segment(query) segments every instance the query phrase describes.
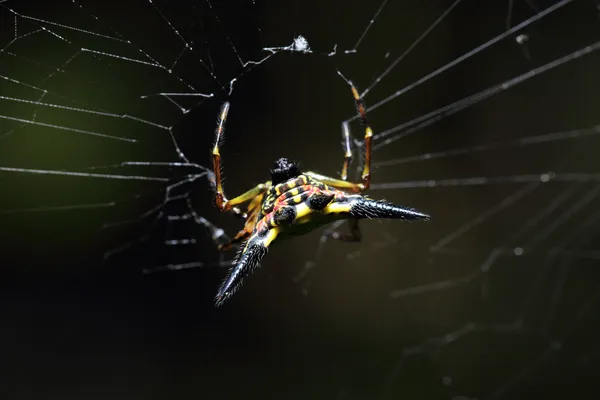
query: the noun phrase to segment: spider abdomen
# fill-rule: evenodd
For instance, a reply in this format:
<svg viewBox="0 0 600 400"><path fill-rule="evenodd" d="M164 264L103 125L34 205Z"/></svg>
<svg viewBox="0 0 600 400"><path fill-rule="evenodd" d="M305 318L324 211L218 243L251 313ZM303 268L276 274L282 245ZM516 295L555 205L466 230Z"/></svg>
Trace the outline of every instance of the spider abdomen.
<svg viewBox="0 0 600 400"><path fill-rule="evenodd" d="M308 202L309 207L313 210L323 210L327 205L331 203L336 194L332 193L327 193L320 191L315 193L309 197Z"/></svg>
<svg viewBox="0 0 600 400"><path fill-rule="evenodd" d="M297 213L296 212L296 208L293 206L283 206L273 213L273 221L275 225L280 226L289 226L293 224L296 218Z"/></svg>
<svg viewBox="0 0 600 400"><path fill-rule="evenodd" d="M291 236L302 235L309 232L319 226L324 225L344 216L334 215L326 212L327 206L333 202L338 191L330 190L326 185L305 176L301 176L272 187L263 204L262 210L264 222L256 226L259 233L276 227L283 236Z"/></svg>

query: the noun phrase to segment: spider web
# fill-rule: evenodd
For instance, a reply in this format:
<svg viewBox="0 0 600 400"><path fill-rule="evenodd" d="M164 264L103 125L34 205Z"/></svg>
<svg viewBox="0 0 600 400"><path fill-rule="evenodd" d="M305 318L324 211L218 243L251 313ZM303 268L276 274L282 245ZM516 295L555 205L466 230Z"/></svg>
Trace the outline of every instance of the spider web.
<svg viewBox="0 0 600 400"><path fill-rule="evenodd" d="M0 177L5 195L0 203L3 232L6 297L16 305L9 312L15 363L28 353L39 367L54 356L83 382L79 393L58 371L46 372L33 384L14 378L15 398L37 397L37 391L89 396L90 387L112 396L127 392L131 398L181 389L182 397L214 392L225 398L274 392L283 397L353 399L406 397L464 399L562 397L593 390L598 362L598 244L600 173L595 151L599 138L597 79L600 43L598 3L587 1L437 1L423 9L421 2L279 4L250 1L228 4L212 1L190 3L140 0L122 3L63 1L50 8L35 2L1 1L0 79ZM226 193L231 197L264 180L274 159L284 156L301 161L302 167L333 176L342 167L341 121L351 121L356 178L360 173L362 127L357 123L348 86L339 73L355 82L364 97L375 133L371 195L432 214L430 224L364 221L361 245L326 240L324 230L280 244L267 255L262 267L228 306L215 312L210 301L233 255L217 253L215 246L240 230L240 221L213 209L210 153L219 106L227 99L232 105L222 150ZM72 328L66 349L50 350L43 343ZM110 369L113 383L95 381L96 368ZM75 347L86 355L84 362L69 351ZM36 346L25 338L40 331ZM348 229L343 221L325 229ZM246 383L232 388L228 378ZM42 328L49 320L59 331ZM24 309L35 321L23 322ZM103 345L90 346L90 337ZM24 369L37 378L37 369ZM139 371L120 381L132 369Z"/></svg>

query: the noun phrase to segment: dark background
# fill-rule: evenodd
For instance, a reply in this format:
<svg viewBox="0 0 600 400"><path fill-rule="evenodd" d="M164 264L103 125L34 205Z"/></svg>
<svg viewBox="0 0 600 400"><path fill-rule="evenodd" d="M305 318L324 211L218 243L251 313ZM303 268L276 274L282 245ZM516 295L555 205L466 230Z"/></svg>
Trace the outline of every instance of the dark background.
<svg viewBox="0 0 600 400"><path fill-rule="evenodd" d="M212 299L226 271L217 267L143 275L143 268L190 261L215 262L220 258L203 229L191 223L168 224L165 219L141 218L134 223L103 228L103 224L135 218L163 201L165 183L0 172L2 237L0 388L5 399L294 398L361 399L432 398L561 398L592 394L598 375L598 303L600 288L597 258L571 256L598 247L596 182L553 182L534 189L437 252L433 248L440 240L530 185L514 183L371 191L370 195L423 210L434 216L429 224L362 223L363 244L328 243L307 278L294 280L306 262L315 261L319 232L280 244L267 255L262 267L224 308L214 309ZM218 108L226 98L232 102L222 154L230 198L265 179L272 162L281 155L298 160L308 169L332 175L341 168L340 122L354 115L348 86L336 75L336 68L364 89L448 7L452 2L388 2L355 54L342 54L355 44L380 4L363 2L269 2L155 3L196 52L186 52L173 67L174 74L214 98L175 98L190 111L184 114L161 96L140 100L140 95L189 90L165 70L80 51L82 47L142 60L138 47L164 65L171 65L182 49L182 43L151 5L145 2L57 4L9 1L2 4L1 74L50 91L40 100L40 92L3 82L2 95L135 116L168 126L189 160L207 167ZM593 53L525 82L374 153L374 162L554 132L593 127L597 123L599 54ZM177 182L186 171L174 167L88 168L133 160L178 161L167 131L126 120L39 107L37 120L138 140L133 144L1 121L0 166L167 177ZM376 133L526 72L598 40L600 23L595 2L578 0L525 30L530 40L523 46L509 38L370 114ZM521 146L374 169L373 183L554 173L597 173L597 138L579 135L575 139L536 146ZM366 97L373 104L504 31L508 2L465 2ZM233 235L242 226L235 218L215 212L208 181L202 179L184 187L198 213ZM69 43L47 34L34 34L4 48L14 36L14 12L110 36L121 35L136 46L19 17L19 32L47 27L69 39ZM288 46L297 35L306 36L314 54L283 52L252 68L243 68L237 60L260 60L262 47ZM496 248L526 247L547 232L539 245L522 257L501 256L485 274L477 272ZM567 192L570 197L515 243L511 238L536 213ZM390 298L392 291L440 281L458 284L420 294ZM31 120L33 107L4 100L1 114ZM115 201L115 205L80 209L12 212L16 209L104 203ZM513 25L535 14L530 3L514 0ZM195 246L165 246L164 238L197 238ZM176 200L163 208L166 215L186 212ZM104 261L104 252L133 241L132 245ZM359 124L352 124L354 138L362 137ZM229 81L237 77L232 95L228 95ZM537 2L540 10L555 2ZM211 60L206 69L197 59ZM336 43L338 55L328 58ZM579 207L586 194L592 200Z"/></svg>

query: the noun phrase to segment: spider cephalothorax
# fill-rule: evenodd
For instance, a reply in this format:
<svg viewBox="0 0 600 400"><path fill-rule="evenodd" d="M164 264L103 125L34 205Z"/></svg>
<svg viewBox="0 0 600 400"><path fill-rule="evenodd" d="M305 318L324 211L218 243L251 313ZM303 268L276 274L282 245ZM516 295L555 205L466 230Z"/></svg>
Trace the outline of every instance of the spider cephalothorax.
<svg viewBox="0 0 600 400"><path fill-rule="evenodd" d="M298 164L293 162L286 158L281 158L276 160L272 169L271 170L271 182L274 186L287 180L295 178L301 174Z"/></svg>
<svg viewBox="0 0 600 400"><path fill-rule="evenodd" d="M358 226L358 219L371 218L381 218L411 220L427 220L430 216L410 208L400 207L384 201L369 199L361 194L370 185L370 168L372 131L367 121L364 103L354 86L351 87L359 114L365 127L365 162L361 183L347 182L347 172L351 159L349 132L347 124L343 125L346 152L340 180L311 172L302 172L297 164L285 158L278 159L271 170L271 180L260 184L241 195L230 200L226 198L222 187L220 167L219 143L222 137L224 124L229 108L229 103L225 103L222 108L216 134L217 138L213 151L213 166L215 175L216 191L215 199L217 206L223 211L231 211L245 220L245 226L230 242L220 246L220 250L226 250L243 241L234 266L220 288L215 299L217 307L234 294L241 284L245 276L259 266L270 245L276 238L280 239L309 232L317 227L339 219L349 219L351 230L348 234L334 232L330 234L331 238L347 241L360 241L360 232ZM237 206L248 202L246 212L242 212Z"/></svg>

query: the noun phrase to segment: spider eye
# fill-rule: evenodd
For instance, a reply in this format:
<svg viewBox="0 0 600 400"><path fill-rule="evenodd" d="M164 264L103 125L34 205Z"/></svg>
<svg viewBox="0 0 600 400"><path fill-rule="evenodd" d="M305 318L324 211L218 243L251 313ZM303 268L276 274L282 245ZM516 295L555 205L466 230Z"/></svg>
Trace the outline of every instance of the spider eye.
<svg viewBox="0 0 600 400"><path fill-rule="evenodd" d="M274 185L278 184L297 177L302 174L297 164L286 158L280 158L275 162L271 171L271 180Z"/></svg>

